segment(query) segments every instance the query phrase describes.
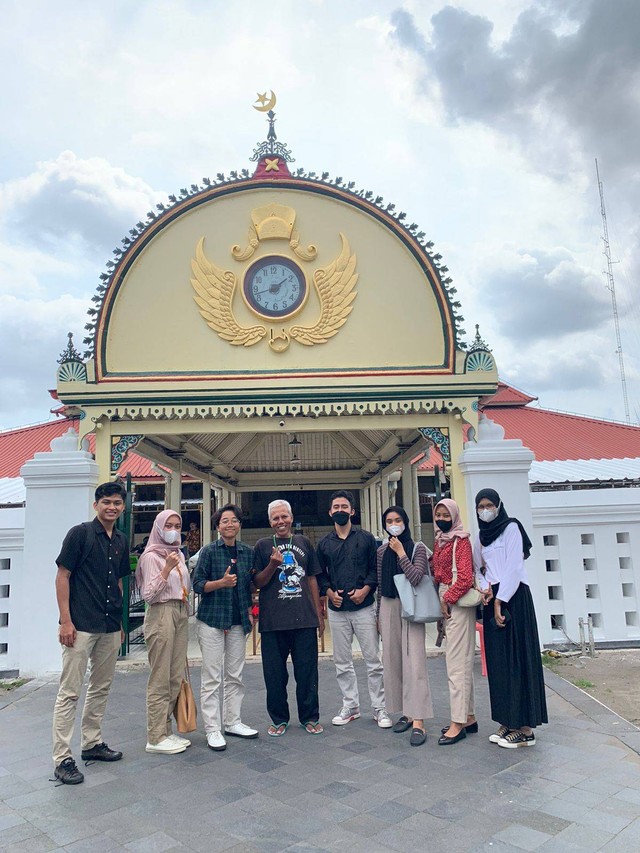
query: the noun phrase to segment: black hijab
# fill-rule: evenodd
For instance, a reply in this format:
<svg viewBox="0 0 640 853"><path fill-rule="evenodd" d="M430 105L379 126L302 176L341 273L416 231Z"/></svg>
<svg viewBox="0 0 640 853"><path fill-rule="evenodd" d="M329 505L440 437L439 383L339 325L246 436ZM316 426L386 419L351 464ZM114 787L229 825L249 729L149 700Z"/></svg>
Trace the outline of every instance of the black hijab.
<svg viewBox="0 0 640 853"><path fill-rule="evenodd" d="M480 541L483 546L489 545L499 537L510 523L515 522L518 526L522 536L523 548L523 554L525 561L530 555L532 544L523 526L519 520L508 515L498 493L492 489L482 489L477 494L475 498L476 510L481 499L488 499L499 509L498 514L494 520L490 522L485 522L478 517L479 533Z"/></svg>
<svg viewBox="0 0 640 853"><path fill-rule="evenodd" d="M393 598L398 597L397 589L393 580L394 575L402 573L402 569L398 565L398 558L393 550L387 546L383 555L380 592L384 597ZM384 512L382 518L383 530L386 531L386 518L389 513L393 512L399 515L404 523L405 529L397 538L403 546L408 558L411 559L414 547L414 543L411 536L409 519L404 509L399 506L390 506Z"/></svg>

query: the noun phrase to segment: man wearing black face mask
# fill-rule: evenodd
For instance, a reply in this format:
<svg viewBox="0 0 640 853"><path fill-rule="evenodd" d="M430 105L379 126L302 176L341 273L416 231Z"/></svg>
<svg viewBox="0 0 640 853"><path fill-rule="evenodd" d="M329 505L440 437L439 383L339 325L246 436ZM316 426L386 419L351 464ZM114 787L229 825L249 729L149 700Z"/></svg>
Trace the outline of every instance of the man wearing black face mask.
<svg viewBox="0 0 640 853"><path fill-rule="evenodd" d="M333 725L344 725L360 717L358 689L352 654L353 635L357 637L367 667L368 685L374 719L380 728L390 728L393 724L385 709L382 668L374 602L374 592L377 583L376 554L377 549L375 540L371 533L352 527L351 519L355 512L353 495L349 492L341 490L332 493L329 513L335 529L318 543L317 552L322 574L318 576L320 594L329 597L329 617L338 684L342 694L343 708L332 720Z"/></svg>

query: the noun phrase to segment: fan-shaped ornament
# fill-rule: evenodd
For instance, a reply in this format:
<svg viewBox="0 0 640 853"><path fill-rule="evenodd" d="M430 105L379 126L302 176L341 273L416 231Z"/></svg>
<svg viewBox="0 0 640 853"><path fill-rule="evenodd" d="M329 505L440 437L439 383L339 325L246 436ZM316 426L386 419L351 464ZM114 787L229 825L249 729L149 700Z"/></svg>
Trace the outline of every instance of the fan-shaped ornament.
<svg viewBox="0 0 640 853"><path fill-rule="evenodd" d="M58 368L57 375L58 382L85 382L87 378L86 367L82 362L76 361L69 361L64 363Z"/></svg>
<svg viewBox="0 0 640 853"><path fill-rule="evenodd" d="M492 355L488 352L480 350L469 353L466 360L465 372L492 372L495 368L495 363Z"/></svg>

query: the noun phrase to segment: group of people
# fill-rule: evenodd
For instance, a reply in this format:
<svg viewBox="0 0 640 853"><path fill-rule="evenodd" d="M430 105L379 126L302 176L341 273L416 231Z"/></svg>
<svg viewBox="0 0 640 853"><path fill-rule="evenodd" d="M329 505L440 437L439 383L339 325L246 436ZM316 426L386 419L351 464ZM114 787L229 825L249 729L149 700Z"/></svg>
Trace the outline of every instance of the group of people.
<svg viewBox="0 0 640 853"><path fill-rule="evenodd" d="M318 692L318 635L324 631L326 604L342 706L331 722L343 727L362 715L352 649L355 634L365 663L373 718L379 727L410 733L410 745L419 747L428 739L424 721L433 717L423 623L404 619L395 576L403 574L412 586L435 582L446 627L446 662L452 719L438 737L438 745L452 745L479 731L474 706L475 606L467 606L471 589L482 599L491 714L500 727L488 739L506 749L535 745L534 728L548 721L535 615L524 563L532 545L519 521L509 517L496 491L485 489L476 496L479 536L473 548L455 500L443 499L434 508L435 544L433 554L421 541L413 541L408 517L401 506L387 507L382 518L386 539L380 547L372 535L351 523L356 510L352 493L340 489L332 494L328 511L334 528L314 548L307 537L293 532L293 512L287 500L274 500L267 509L272 534L251 547L239 540L242 512L234 503L221 507L213 518L219 539L201 549L192 581L181 547L181 516L173 510L159 512L136 570L136 582L147 605L143 627L150 667L147 691L147 752L178 755L190 746L190 740L172 731L171 717L184 675L188 636L188 598L191 587L199 595L197 634L202 654L200 703L208 747L217 752L227 749L226 737L257 738L260 732L242 721L246 636L253 626L252 589L259 590L259 628L270 737L284 737L290 724L287 660L292 657L299 725L310 735L322 734ZM57 560L56 589L59 607L63 665L53 724L55 777L64 784L78 784L84 778L74 761L70 746L78 698L88 661L92 663L82 719L82 761L117 761L123 756L102 741L101 725L120 643L122 579L129 571L127 543L114 525L124 508L125 493L120 483L106 483L96 489L94 521L70 529Z"/></svg>

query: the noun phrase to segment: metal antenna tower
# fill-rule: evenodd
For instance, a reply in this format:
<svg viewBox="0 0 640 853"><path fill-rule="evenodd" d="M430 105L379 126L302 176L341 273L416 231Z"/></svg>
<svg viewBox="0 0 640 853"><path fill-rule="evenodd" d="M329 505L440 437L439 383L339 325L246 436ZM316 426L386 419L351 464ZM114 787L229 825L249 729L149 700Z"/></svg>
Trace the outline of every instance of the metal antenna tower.
<svg viewBox="0 0 640 853"><path fill-rule="evenodd" d="M604 197L603 186L599 175L598 162L596 157L595 164L600 199L603 228L603 233L604 255L606 259L607 267L604 273L606 277L606 286L611 295L614 322L621 383L623 396L625 419L627 423L631 423L627 390L621 337L612 262Z"/></svg>

